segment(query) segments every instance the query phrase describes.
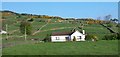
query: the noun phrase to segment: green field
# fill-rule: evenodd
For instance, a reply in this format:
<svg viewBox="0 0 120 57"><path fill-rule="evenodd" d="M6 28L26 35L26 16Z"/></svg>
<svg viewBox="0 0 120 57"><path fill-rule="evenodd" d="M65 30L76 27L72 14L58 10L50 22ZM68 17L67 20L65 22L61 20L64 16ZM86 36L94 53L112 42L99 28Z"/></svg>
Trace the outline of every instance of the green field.
<svg viewBox="0 0 120 57"><path fill-rule="evenodd" d="M7 36L3 34L2 37L2 41L3 45L7 46L8 47L4 47L2 51L3 55L35 55L114 55L118 54L118 40L102 40L106 34L112 34L108 29L99 24L85 24L87 23L83 20L78 20L78 22L77 22L74 20L71 21L73 22L68 22L72 20L63 20L62 22L58 22L58 19L49 19L52 21L48 22L47 21L48 19L37 18L33 18L33 20L31 23L30 21L32 28L31 32L36 34L32 35L27 35L27 43L24 39L24 34L21 33L19 29L20 27L20 21L24 19L25 20L29 19L29 17L27 16L22 15L21 17L17 18L16 19L17 15L12 14L14 15L6 16L4 16L5 21L3 22L3 26L4 28L7 23L8 27L8 31L7 32L9 33L8 38L6 41ZM77 28L81 26L81 24L84 24L83 29L84 29L86 34L93 34L98 37L99 40L96 42L89 41L81 42L70 42L58 43L44 42L46 43L40 42L40 41L44 39L47 35L49 35L53 32L69 32L73 30L73 29L77 29L77 30L81 31L83 30L79 28ZM35 41L30 40L31 39L39 39ZM114 25L113 29L115 30L117 29ZM13 46L9 46L12 42ZM45 22L40 22L40 20L44 21ZM80 23L81 21L82 23ZM38 43L35 43L36 42Z"/></svg>
<svg viewBox="0 0 120 57"><path fill-rule="evenodd" d="M35 38L44 39L45 38L47 34L51 34L52 32L59 31L70 31L74 29L72 28L75 28L76 26L76 28L80 26L82 24L80 23L79 22L85 23L85 21L82 21L82 20L78 22L76 23L70 23L69 20L61 22L54 22L58 20L56 19L51 19L51 22L50 23L44 22L39 22L39 20L44 20L45 21L49 19L34 18L34 20L31 24L32 28L32 33L34 33L38 31L43 25L44 26L44 27L39 31L41 32L39 32L34 35L28 35L27 38ZM8 28L6 29L8 29L8 33L12 34L10 35L9 36L10 39L13 38L11 39L16 38L24 38L24 35L25 34L21 34L19 29L20 27L19 28L20 24L20 21L17 20L28 19L29 19L28 16L21 16L20 18L16 18L16 15L13 15L9 16L4 16L4 17L6 21L2 23L4 24L8 24ZM111 32L99 24L93 24L89 25L89 24L83 27L83 29L84 29L86 33L90 34L94 34L100 39L104 37L104 35L108 34ZM5 34L4 36L3 34L3 39L6 38ZM44 25L46 24L48 25L46 25L45 27ZM77 29L80 30L82 29ZM23 37L19 37L22 36L23 36ZM74 20L73 22L75 22Z"/></svg>
<svg viewBox="0 0 120 57"><path fill-rule="evenodd" d="M103 41L93 42L87 42L89 41L81 42L72 42L56 43L48 43L50 42L46 43L41 43L31 44L17 45L12 47L6 48L3 49L3 55L27 55L25 54L30 55L117 55L118 53L118 41L116 40L105 41L101 40Z"/></svg>

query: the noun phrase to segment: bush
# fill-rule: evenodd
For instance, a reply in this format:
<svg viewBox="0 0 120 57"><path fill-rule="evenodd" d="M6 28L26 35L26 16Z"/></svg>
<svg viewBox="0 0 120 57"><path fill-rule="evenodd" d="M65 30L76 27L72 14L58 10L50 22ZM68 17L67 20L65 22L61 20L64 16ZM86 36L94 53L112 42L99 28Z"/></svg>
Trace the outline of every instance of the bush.
<svg viewBox="0 0 120 57"><path fill-rule="evenodd" d="M87 34L85 40L91 40L92 36L93 35Z"/></svg>
<svg viewBox="0 0 120 57"><path fill-rule="evenodd" d="M112 27L113 25L114 24L111 23L107 24L107 27Z"/></svg>
<svg viewBox="0 0 120 57"><path fill-rule="evenodd" d="M117 39L120 40L120 31L117 35Z"/></svg>
<svg viewBox="0 0 120 57"><path fill-rule="evenodd" d="M108 34L107 36L106 34L102 40L115 40L119 37L118 36L117 34Z"/></svg>
<svg viewBox="0 0 120 57"><path fill-rule="evenodd" d="M98 37L97 36L92 34L88 34L88 36L87 34L85 39L87 40L91 40L98 41Z"/></svg>
<svg viewBox="0 0 120 57"><path fill-rule="evenodd" d="M51 40L50 35L48 33L45 38L44 37L43 41L48 42L52 41Z"/></svg>
<svg viewBox="0 0 120 57"><path fill-rule="evenodd" d="M27 20L30 22L34 21L32 17L31 19Z"/></svg>
<svg viewBox="0 0 120 57"><path fill-rule="evenodd" d="M91 38L95 40L93 41L98 41L98 37L94 35L93 34L93 38Z"/></svg>
<svg viewBox="0 0 120 57"><path fill-rule="evenodd" d="M33 34L32 33L32 28L31 23L28 22L24 20L22 20L20 24L20 32L24 34L25 34L25 30L26 30L26 34L29 35Z"/></svg>
<svg viewBox="0 0 120 57"><path fill-rule="evenodd" d="M120 23L116 25L116 27L120 27Z"/></svg>

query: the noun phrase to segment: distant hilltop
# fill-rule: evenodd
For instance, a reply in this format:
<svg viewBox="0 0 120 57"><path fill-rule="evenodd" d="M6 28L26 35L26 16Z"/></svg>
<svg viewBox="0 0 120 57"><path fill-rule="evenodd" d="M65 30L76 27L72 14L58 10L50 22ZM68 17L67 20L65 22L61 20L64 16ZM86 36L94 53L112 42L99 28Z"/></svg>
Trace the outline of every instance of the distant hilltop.
<svg viewBox="0 0 120 57"><path fill-rule="evenodd" d="M99 20L101 24L101 21L112 21L118 23L119 22L118 19L114 18L110 18L113 17L109 14L105 16L103 16L104 18L105 19L101 20L101 17L95 18L97 19L91 18L63 18L59 16L55 16L43 15L32 14L24 13L17 13L13 11L7 10L3 10L1 11L0 11L2 14L2 19L6 19L3 17L8 16L12 16L13 15L17 17L15 18L19 18L24 16L25 18L23 19L32 19L30 18L34 19L38 18L43 19L53 19L66 20L79 20L92 21L90 20L94 21L92 23L97 20L98 22Z"/></svg>
<svg viewBox="0 0 120 57"><path fill-rule="evenodd" d="M2 11L2 15L5 16L13 15L22 16L28 16L32 18L38 18L51 19L76 19L74 20L79 19L94 19L92 18L63 18L59 16L54 16L42 15L33 14L23 13L19 13L12 11L7 10L4 10L0 11L1 13Z"/></svg>

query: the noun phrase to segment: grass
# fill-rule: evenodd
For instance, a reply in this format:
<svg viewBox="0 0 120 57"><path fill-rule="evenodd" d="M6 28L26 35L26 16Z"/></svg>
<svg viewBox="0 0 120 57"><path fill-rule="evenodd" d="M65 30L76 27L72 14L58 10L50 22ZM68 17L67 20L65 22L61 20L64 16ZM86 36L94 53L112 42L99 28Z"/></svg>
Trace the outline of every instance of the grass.
<svg viewBox="0 0 120 57"><path fill-rule="evenodd" d="M77 26L74 26L76 24L72 24L72 25L69 23L55 23L53 24L49 24L43 28L42 28L41 32L40 32L33 36L28 36L28 38L41 38L42 39L43 37L44 39L47 34L51 34L53 32L57 32L55 31L60 32L64 31L62 32L66 31L70 31L75 27ZM100 39L101 39L105 36L103 35L110 34L110 31L105 28L102 26L98 24L94 24L92 25L88 25L83 28L87 34L89 33L90 34L94 34ZM62 28L65 27L64 29L59 29ZM67 28L67 27L71 27L72 28ZM76 25L78 26L80 25ZM56 28L56 29L55 30L55 28ZM79 28L79 30L80 30L80 29ZM44 31L45 30L47 31Z"/></svg>
<svg viewBox="0 0 120 57"><path fill-rule="evenodd" d="M114 32L118 33L118 28L120 27L116 27L117 25L117 23L112 23L111 21L112 26L110 27ZM106 26L107 26L107 24L103 24Z"/></svg>
<svg viewBox="0 0 120 57"><path fill-rule="evenodd" d="M27 38L37 38L41 39L45 38L47 34L51 34L53 32L57 32L55 31L60 32L64 31L62 32L67 31L71 31L74 27L79 26L79 24L78 24L75 26L74 25L76 24L66 23L51 23L49 24L43 28L42 28L41 32L40 32L35 35L28 35ZM91 24L93 25L88 25L83 28L84 30L85 28L85 33L94 34L100 39L101 39L105 36L103 35L110 34L109 30L108 30L100 25L98 24ZM20 36L24 36L24 34L21 34L20 31L17 31L11 35L8 36L12 36L8 38L25 38L23 37L18 37ZM33 22L32 26L35 26L33 28L33 32L34 32L39 28L41 28L39 27L43 25L46 23L37 23ZM3 35L2 37L3 39L6 38L6 35ZM8 27L13 27L13 28L16 26L11 25ZM16 29L11 30L13 29L7 28L10 30L14 31ZM61 27L66 27L63 29L59 29L59 28L63 28ZM58 29L52 30L50 29L53 29L56 28ZM40 24L38 27L37 24ZM72 28L67 28L67 27L71 27ZM3 42L5 43L4 40ZM45 30L46 30L46 31L45 32Z"/></svg>
<svg viewBox="0 0 120 57"><path fill-rule="evenodd" d="M9 39L11 40L5 40L6 36L7 35L0 35L2 38L2 43L4 44L15 43L17 44L16 45L16 46L9 47L5 48L3 48L3 55L27 55L25 54L30 55L113 55L118 54L118 41L116 40L105 41L101 40L104 36L104 35L109 34L111 34L109 30L108 30L102 26L98 24L93 24L89 25L89 24L84 26L83 28L87 34L92 34L96 35L99 39L99 41L97 42L87 42L89 41L81 42L71 42L57 43L53 43L49 42L45 43L41 43L33 44L35 43L24 44L20 45L16 43L20 43L24 43L24 37L18 37L20 36L24 36L24 34L21 34L19 30L19 28L20 22L17 23L17 20L19 19L19 20L26 19L29 17L27 16L21 16L20 18L17 19L15 14L11 16L7 16L5 17L6 21L5 23L9 24L8 25L8 31L9 33L15 30L18 30L13 33L8 36L10 36ZM47 34L51 34L53 32L60 32L71 31L73 28L78 27L79 27L81 23L79 23L80 22L84 23L85 24L84 21L79 21L78 23L70 23L68 21L70 20L61 22L54 22L59 20L55 19L51 19L51 22L40 30L40 32L34 35L29 35L28 34L27 39L32 38L36 38L43 39L45 38ZM31 23L33 28L32 32L35 32L39 30L39 28L40 28L48 22L39 22L39 20L47 21L46 20L48 19L45 19L35 18L33 22ZM114 27L111 28L114 30L118 29L114 26ZM64 28L65 29L60 29L60 28ZM77 29L80 30L82 29ZM71 28L68 28L69 27ZM16 39L18 40L15 40Z"/></svg>
<svg viewBox="0 0 120 57"><path fill-rule="evenodd" d="M45 38L46 35L56 31L70 31L75 27L81 26L79 25L82 23L77 22L79 23L70 23L66 21L64 22L53 22L58 20L57 19L51 19L51 22L40 30L41 31L42 31L44 32L40 32L33 36L31 35L26 36L29 38ZM100 37L100 39L104 37L104 35L110 33L109 30L108 30L100 25L98 24L92 24L90 25L84 26L83 30L84 28L85 30L85 32L90 34L94 34L98 36L99 39ZM14 37L12 38L17 38L15 37L19 38L19 36L24 35L20 33L19 29L20 21L19 23L15 23L18 19L14 18L17 16L15 15L11 15L13 16L6 16L6 20L11 22L13 23L8 24L8 31L9 33L15 30L18 30L16 31L11 35L9 35ZM41 19L37 18L33 20L35 21L32 22L32 28L33 26L32 31L33 33L39 30L42 26L46 24L46 22L39 22L39 20L48 20L46 19ZM21 20L22 19L26 19L29 17L25 16L21 16L19 19ZM58 29L60 28L66 28L64 29ZM71 27L72 28L67 28L67 27ZM47 31L43 31L45 30L47 30ZM3 38L5 38L4 35ZM7 23L9 23L8 21Z"/></svg>
<svg viewBox="0 0 120 57"><path fill-rule="evenodd" d="M75 27L75 24L67 23L51 23L49 24L43 28L41 29L44 30L53 29L63 27Z"/></svg>
<svg viewBox="0 0 120 57"><path fill-rule="evenodd" d="M50 43L52 42L45 43L29 44L19 45L7 48L3 48L3 55L27 55L25 54L30 55L117 55L118 53L118 41L116 40L109 40L111 41L106 41L90 42L85 41L87 42L72 42L56 43Z"/></svg>
<svg viewBox="0 0 120 57"><path fill-rule="evenodd" d="M38 33L35 35L31 35L26 38L37 38L44 39L45 38L47 34L51 34L53 32L58 32L62 31L60 32L64 31L62 32L67 31L69 31L74 28L65 28L67 29L63 29L51 30L43 31L42 33L42 31Z"/></svg>
<svg viewBox="0 0 120 57"><path fill-rule="evenodd" d="M107 34L110 34L111 32L109 30L102 26L98 24L91 24L93 25L88 25L83 28L86 32L88 34L94 34L95 35L100 39L105 38L103 37Z"/></svg>
<svg viewBox="0 0 120 57"><path fill-rule="evenodd" d="M33 29L32 27L33 32L37 31L38 30L44 25L47 23L43 22L33 22L32 25Z"/></svg>

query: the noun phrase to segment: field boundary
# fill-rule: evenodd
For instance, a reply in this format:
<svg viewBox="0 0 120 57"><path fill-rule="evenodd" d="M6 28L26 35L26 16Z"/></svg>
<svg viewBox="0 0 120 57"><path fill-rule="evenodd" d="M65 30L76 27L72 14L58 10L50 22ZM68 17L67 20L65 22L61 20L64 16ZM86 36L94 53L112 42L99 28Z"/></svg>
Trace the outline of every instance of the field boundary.
<svg viewBox="0 0 120 57"><path fill-rule="evenodd" d="M106 28L112 33L117 33L115 31L108 27L103 24L101 24L102 26Z"/></svg>

